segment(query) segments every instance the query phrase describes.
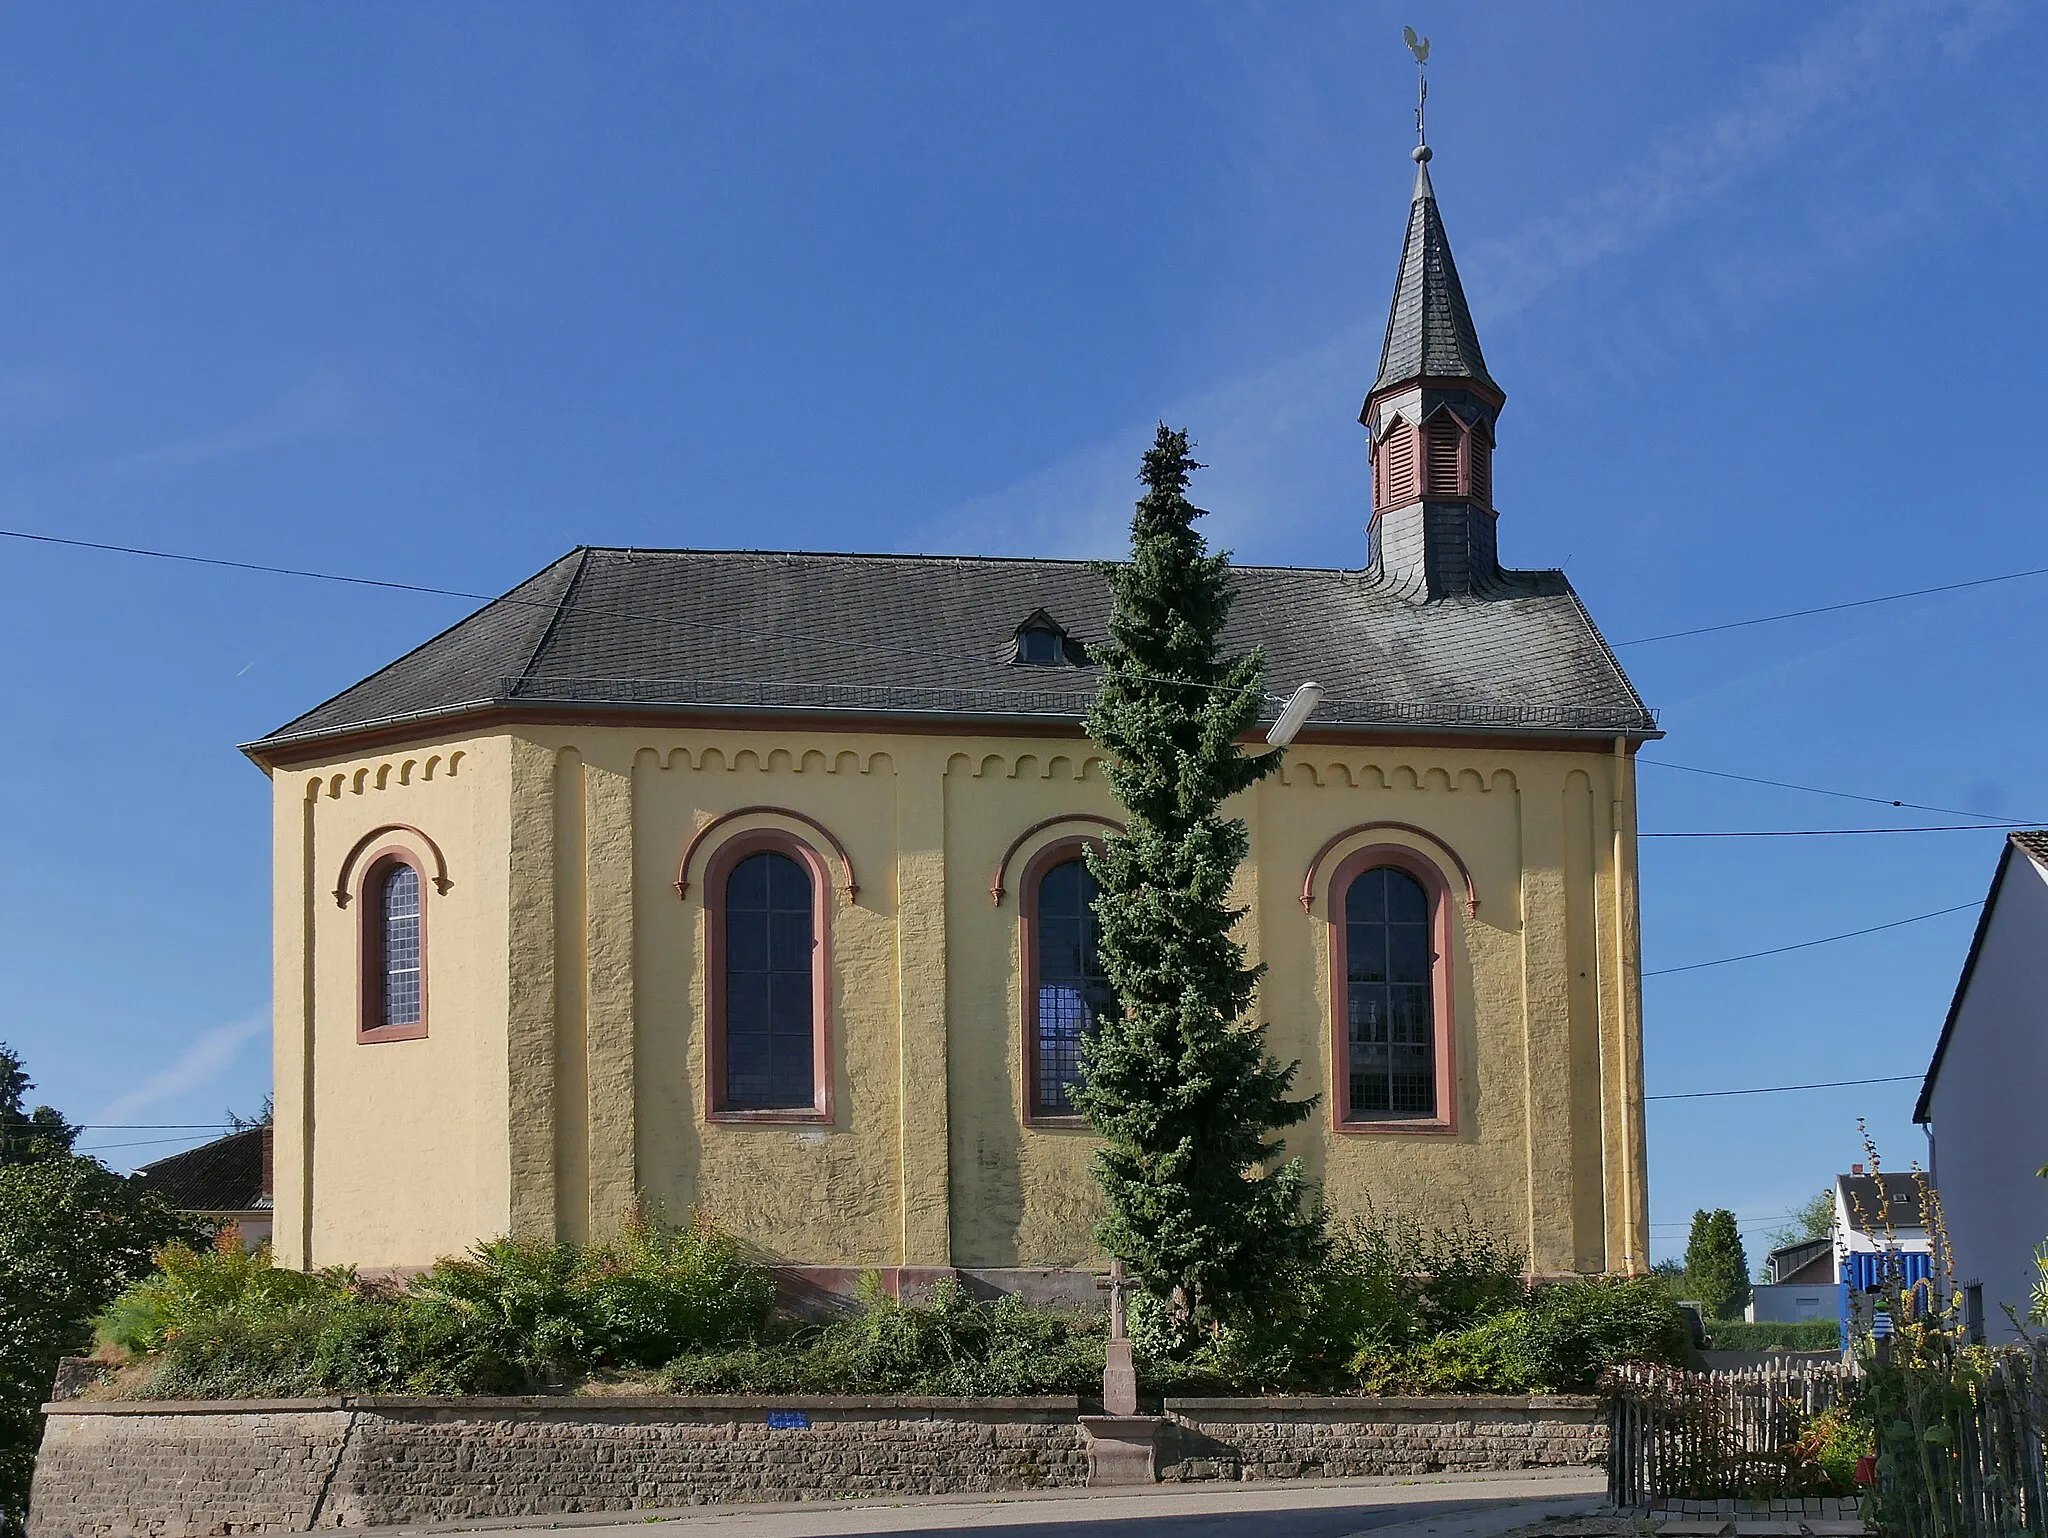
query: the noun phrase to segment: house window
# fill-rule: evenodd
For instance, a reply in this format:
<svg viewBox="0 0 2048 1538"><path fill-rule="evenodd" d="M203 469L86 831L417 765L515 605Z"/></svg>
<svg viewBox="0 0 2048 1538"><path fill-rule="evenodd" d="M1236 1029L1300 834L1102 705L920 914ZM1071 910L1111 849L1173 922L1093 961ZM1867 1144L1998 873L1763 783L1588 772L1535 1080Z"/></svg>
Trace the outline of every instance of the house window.
<svg viewBox="0 0 2048 1538"><path fill-rule="evenodd" d="M1080 1078L1082 1044L1116 1002L1099 957L1100 927L1093 907L1101 891L1073 842L1056 846L1033 880L1027 881L1027 1093L1032 1119L1075 1116L1072 1093Z"/></svg>
<svg viewBox="0 0 2048 1538"><path fill-rule="evenodd" d="M718 1109L734 1111L816 1111L817 1106L816 888L810 871L787 850L769 848L742 855L725 874L719 911L722 918L722 1079Z"/></svg>
<svg viewBox="0 0 2048 1538"><path fill-rule="evenodd" d="M1345 1102L1348 1120L1432 1120L1438 1117L1435 954L1430 894L1416 877L1403 869L1382 864L1362 871L1351 880L1343 895L1343 954Z"/></svg>
<svg viewBox="0 0 2048 1538"><path fill-rule="evenodd" d="M1056 666L1065 661L1063 639L1057 630L1041 626L1035 626L1019 632L1017 660L1027 665Z"/></svg>
<svg viewBox="0 0 2048 1538"><path fill-rule="evenodd" d="M365 868L359 907L360 1000L357 1039L367 1041L418 1039L426 1034L426 987L423 885L420 869L408 852L390 848L372 859Z"/></svg>

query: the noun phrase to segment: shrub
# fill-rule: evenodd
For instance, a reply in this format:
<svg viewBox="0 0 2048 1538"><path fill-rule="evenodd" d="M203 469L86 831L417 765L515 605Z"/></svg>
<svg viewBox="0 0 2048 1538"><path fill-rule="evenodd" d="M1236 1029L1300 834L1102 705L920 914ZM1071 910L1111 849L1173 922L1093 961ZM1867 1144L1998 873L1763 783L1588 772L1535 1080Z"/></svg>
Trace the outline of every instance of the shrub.
<svg viewBox="0 0 2048 1538"><path fill-rule="evenodd" d="M1075 1315L1034 1307L1013 1296L977 1303L957 1282L941 1282L927 1303L905 1303L884 1294L876 1277L863 1277L857 1313L806 1329L781 1343L749 1345L731 1352L682 1356L663 1372L663 1385L673 1392L812 1393L891 1393L983 1397L1096 1392L1101 1382L1106 1334L1100 1314Z"/></svg>
<svg viewBox="0 0 2048 1538"><path fill-rule="evenodd" d="M1593 1389L1603 1368L1641 1360L1682 1366L1690 1349L1685 1323L1661 1282L1655 1277L1629 1279L1593 1279L1555 1284L1539 1289L1524 1307L1507 1310L1468 1328L1389 1355L1363 1351L1354 1366L1364 1386L1373 1391L1464 1392L1584 1392Z"/></svg>
<svg viewBox="0 0 2048 1538"><path fill-rule="evenodd" d="M1436 1336L1469 1327L1527 1300L1522 1253L1509 1241L1474 1223L1468 1214L1430 1225L1368 1206L1364 1214L1330 1236L1321 1255L1272 1290L1257 1313L1238 1313L1193 1342L1176 1337L1162 1311L1144 1296L1134 1300L1131 1330L1147 1385L1171 1391L1340 1390L1354 1387L1361 1358L1390 1358Z"/></svg>
<svg viewBox="0 0 2048 1538"><path fill-rule="evenodd" d="M753 1337L767 1322L773 1295L765 1272L742 1261L732 1240L705 1224L678 1228L638 1216L613 1243L587 1248L502 1239L441 1262L406 1288L368 1286L344 1270L311 1275L273 1268L267 1249L246 1256L232 1241L203 1252L178 1244L159 1253L157 1271L121 1295L100 1319L101 1338L131 1352L155 1354L158 1363L141 1392L152 1397L256 1397L319 1391L508 1392L562 1386L594 1370L659 1367L682 1351L730 1347Z"/></svg>
<svg viewBox="0 0 2048 1538"><path fill-rule="evenodd" d="M1840 1328L1837 1320L1819 1319L1791 1322L1751 1322L1714 1319L1707 1321L1707 1346L1717 1350L1756 1350L1779 1349L1798 1351L1838 1351L1840 1347Z"/></svg>

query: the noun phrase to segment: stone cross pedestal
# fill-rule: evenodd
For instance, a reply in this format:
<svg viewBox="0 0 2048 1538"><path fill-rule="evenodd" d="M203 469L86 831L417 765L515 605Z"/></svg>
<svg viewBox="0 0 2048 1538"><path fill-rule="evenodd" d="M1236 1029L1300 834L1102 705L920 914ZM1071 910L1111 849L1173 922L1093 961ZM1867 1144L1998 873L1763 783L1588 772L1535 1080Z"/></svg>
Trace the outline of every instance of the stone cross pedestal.
<svg viewBox="0 0 2048 1538"><path fill-rule="evenodd" d="M1103 1400L1105 1415L1113 1417L1135 1416L1138 1407L1137 1384L1131 1344L1127 1336L1127 1282L1123 1262L1112 1261L1109 1284L1111 1315L1103 1382Z"/></svg>

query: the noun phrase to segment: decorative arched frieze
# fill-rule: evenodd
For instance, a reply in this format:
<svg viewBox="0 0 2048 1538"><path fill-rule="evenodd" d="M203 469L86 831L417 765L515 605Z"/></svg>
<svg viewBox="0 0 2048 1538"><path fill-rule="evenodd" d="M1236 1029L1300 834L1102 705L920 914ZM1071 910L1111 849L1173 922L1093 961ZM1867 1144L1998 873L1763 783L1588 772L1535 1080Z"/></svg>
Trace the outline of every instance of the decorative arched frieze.
<svg viewBox="0 0 2048 1538"><path fill-rule="evenodd" d="M1331 854L1348 842L1362 835L1387 831L1403 833L1427 843L1447 857L1457 871L1463 884L1468 917L1476 914L1479 904L1475 883L1468 866L1456 850L1438 836L1416 825L1395 821L1375 821L1355 825L1333 836L1324 843L1311 860L1305 872L1300 897L1304 912L1312 912L1315 885L1322 868Z"/></svg>
<svg viewBox="0 0 2048 1538"><path fill-rule="evenodd" d="M839 838L814 817L791 808L767 805L750 805L717 816L696 830L685 847L674 884L680 898L687 899L690 886L690 873L695 856L716 830L741 818L752 816L769 816L789 819L813 831L829 844L839 862L842 875L841 888L849 905L853 903L859 890L850 856Z"/></svg>
<svg viewBox="0 0 2048 1538"><path fill-rule="evenodd" d="M1090 824L1120 833L1125 832L1125 825L1113 819L1095 814L1078 813L1057 815L1040 821L1020 833L1006 849L991 880L990 893L992 904L1000 906L1007 889L1006 884L1009 868L1017 853L1031 840L1043 832L1067 824Z"/></svg>
<svg viewBox="0 0 2048 1538"><path fill-rule="evenodd" d="M433 867L432 884L439 895L446 895L453 883L448 875L445 858L437 843L420 829L411 825L394 823L382 825L365 834L353 845L342 863L333 895L338 907L346 909L351 899L351 877L359 861L374 844L395 834L408 836L422 845L431 857Z"/></svg>

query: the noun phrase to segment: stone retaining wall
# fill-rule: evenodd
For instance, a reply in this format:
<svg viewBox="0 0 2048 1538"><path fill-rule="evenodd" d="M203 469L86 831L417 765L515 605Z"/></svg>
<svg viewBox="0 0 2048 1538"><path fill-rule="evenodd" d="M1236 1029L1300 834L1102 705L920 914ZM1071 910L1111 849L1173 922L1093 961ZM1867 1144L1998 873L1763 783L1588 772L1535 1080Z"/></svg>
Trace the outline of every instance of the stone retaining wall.
<svg viewBox="0 0 2048 1538"><path fill-rule="evenodd" d="M187 1538L478 1518L674 1508L712 1502L777 1501L1084 1485L1089 1479L1089 1445L1074 1398L987 1400L668 1398L436 1399L377 1397L225 1402L66 1402L50 1405L28 1524L31 1538ZM1604 1419L1594 1399L1464 1397L1172 1400L1159 1430L1158 1475L1167 1480L1289 1478L1598 1464L1605 1451Z"/></svg>
<svg viewBox="0 0 2048 1538"><path fill-rule="evenodd" d="M1602 1400L1584 1396L1471 1396L1167 1399L1164 1404L1171 1423L1158 1463L1162 1480L1318 1478L1603 1465L1609 1434Z"/></svg>

